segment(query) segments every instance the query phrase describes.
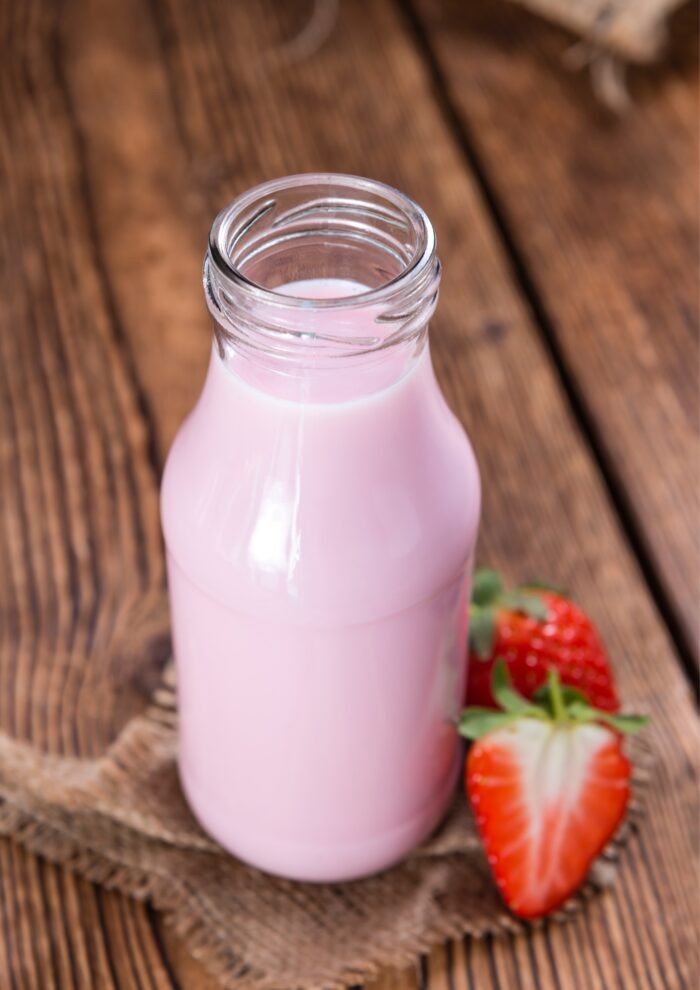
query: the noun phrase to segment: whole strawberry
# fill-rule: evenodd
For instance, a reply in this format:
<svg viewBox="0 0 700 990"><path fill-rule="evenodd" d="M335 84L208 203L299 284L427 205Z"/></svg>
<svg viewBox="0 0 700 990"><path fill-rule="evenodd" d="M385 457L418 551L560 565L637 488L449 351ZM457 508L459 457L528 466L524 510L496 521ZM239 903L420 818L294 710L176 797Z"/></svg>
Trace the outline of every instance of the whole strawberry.
<svg viewBox="0 0 700 990"><path fill-rule="evenodd" d="M529 699L545 681L549 669L556 670L562 683L578 689L592 706L603 711L619 711L619 701L607 654L595 626L583 611L561 593L534 586L524 586L508 591L495 571L482 569L475 574L470 613L470 652L466 699L468 704L491 706L495 704L491 689L493 667L496 658L503 657L514 687Z"/></svg>
<svg viewBox="0 0 700 990"><path fill-rule="evenodd" d="M556 909L580 887L592 862L608 842L624 817L630 794L631 767L622 750L622 734L636 731L646 722L642 717L614 715L591 708L577 690L562 686L556 672L552 670L535 703L518 694L510 685L505 664L498 660L493 671L493 693L502 710L467 708L458 724L461 734L475 741L468 754L465 777L466 788L491 869L503 899L513 912L524 918L534 918Z"/></svg>

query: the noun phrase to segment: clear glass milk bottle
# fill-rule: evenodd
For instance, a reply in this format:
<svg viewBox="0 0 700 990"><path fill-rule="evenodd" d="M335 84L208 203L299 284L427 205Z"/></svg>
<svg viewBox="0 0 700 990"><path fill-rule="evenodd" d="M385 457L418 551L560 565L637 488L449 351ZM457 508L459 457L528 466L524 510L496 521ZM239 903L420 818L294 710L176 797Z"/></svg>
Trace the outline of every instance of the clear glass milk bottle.
<svg viewBox="0 0 700 990"><path fill-rule="evenodd" d="M402 857L436 827L452 796L462 756L453 722L462 702L466 660L467 598L480 505L478 472L469 442L436 383L430 359L427 324L436 304L440 270L431 222L415 203L391 187L352 176L317 174L284 178L255 188L229 205L213 222L203 281L216 335L202 396L173 443L165 471L162 499L180 712L180 774L187 797L202 826L233 854L270 872L303 880L343 880L378 871Z"/></svg>

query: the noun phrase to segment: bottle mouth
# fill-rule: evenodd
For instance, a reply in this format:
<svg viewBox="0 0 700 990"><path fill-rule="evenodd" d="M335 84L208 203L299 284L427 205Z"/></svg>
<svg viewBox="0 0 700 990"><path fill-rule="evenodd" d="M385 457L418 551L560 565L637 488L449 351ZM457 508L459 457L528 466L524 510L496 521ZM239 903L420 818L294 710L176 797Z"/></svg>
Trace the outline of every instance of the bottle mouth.
<svg viewBox="0 0 700 990"><path fill-rule="evenodd" d="M204 272L205 291L221 351L227 342L282 351L287 345L322 346L338 354L383 348L424 329L436 303L440 272L434 231L426 214L414 201L392 187L370 179L333 173L312 173L272 180L246 192L218 213L211 230ZM304 285L319 284L351 286L351 290L319 296L304 294Z"/></svg>

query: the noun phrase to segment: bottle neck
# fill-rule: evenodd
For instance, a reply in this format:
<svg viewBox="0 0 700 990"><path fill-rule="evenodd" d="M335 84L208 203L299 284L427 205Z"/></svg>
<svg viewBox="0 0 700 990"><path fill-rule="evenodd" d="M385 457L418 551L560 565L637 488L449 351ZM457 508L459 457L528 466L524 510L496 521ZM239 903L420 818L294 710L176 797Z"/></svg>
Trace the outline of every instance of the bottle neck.
<svg viewBox="0 0 700 990"><path fill-rule="evenodd" d="M300 401L344 401L384 389L405 375L424 350L428 323L436 304L440 274L433 229L423 211L402 193L380 183L351 176L316 174L275 180L245 194L220 213L212 227L204 270L205 295L212 316L220 358L237 377L265 392Z"/></svg>
<svg viewBox="0 0 700 990"><path fill-rule="evenodd" d="M230 343L221 348L214 345L212 359L238 383L268 397L296 403L325 404L343 403L370 397L390 388L408 375L426 357L428 337L426 325L421 334L411 341L398 343L387 349L341 359L334 364L306 362L290 365L278 362L268 353L251 352Z"/></svg>

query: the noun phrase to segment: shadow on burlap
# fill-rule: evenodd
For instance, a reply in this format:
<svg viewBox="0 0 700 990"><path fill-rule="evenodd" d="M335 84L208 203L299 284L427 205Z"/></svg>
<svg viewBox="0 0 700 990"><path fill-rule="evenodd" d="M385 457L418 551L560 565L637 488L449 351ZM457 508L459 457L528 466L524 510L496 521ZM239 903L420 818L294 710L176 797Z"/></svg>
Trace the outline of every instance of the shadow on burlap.
<svg viewBox="0 0 700 990"><path fill-rule="evenodd" d="M0 834L12 836L27 848L102 885L151 902L166 914L190 950L225 987L272 990L281 986L300 988L338 988L364 981L384 967L405 965L446 937L518 931L523 925L504 911L494 887L464 798L459 795L441 829L420 849L397 867L369 879L334 885L303 884L270 877L228 856L199 829L182 797L175 766L177 730L173 676L169 671L149 710L131 720L102 759L86 760L50 756L0 734ZM556 916L561 920L580 909L586 899L614 881L617 857L637 813L649 765L649 752L634 739L635 799L627 822L594 867L585 889Z"/></svg>

